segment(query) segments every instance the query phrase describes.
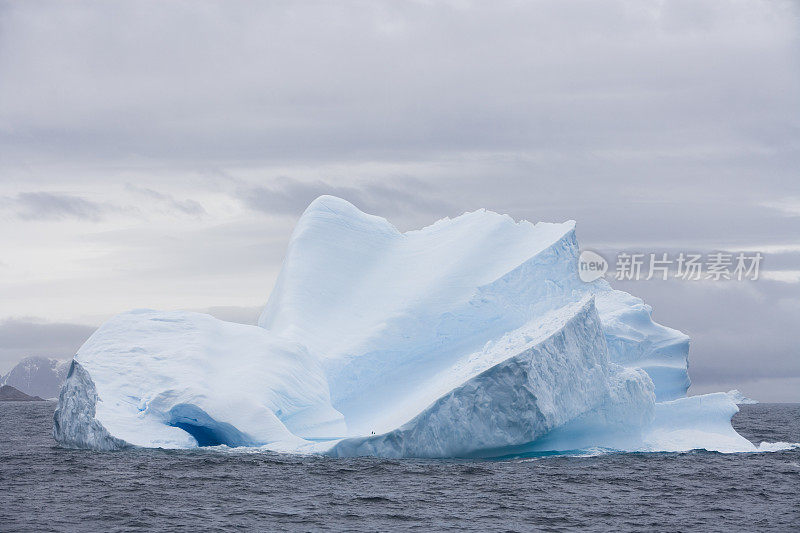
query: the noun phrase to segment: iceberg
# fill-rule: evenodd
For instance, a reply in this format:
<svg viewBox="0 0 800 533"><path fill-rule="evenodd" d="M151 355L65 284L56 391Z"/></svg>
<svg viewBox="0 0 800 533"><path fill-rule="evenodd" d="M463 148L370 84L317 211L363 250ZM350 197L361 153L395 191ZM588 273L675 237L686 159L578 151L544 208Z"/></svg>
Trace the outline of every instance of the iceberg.
<svg viewBox="0 0 800 533"><path fill-rule="evenodd" d="M323 195L308 207L295 226L277 282L256 325L231 324L199 313L138 310L118 315L101 326L79 350L71 364L54 417L54 437L62 446L108 450L134 446L145 447L246 446L291 453L323 453L334 456L433 457L500 457L511 454L592 447L644 451L678 451L696 448L721 451L756 451L756 447L735 432L730 423L738 398L727 392L687 398L689 337L652 321L652 309L640 299L612 288L603 278L586 283L577 275L579 250L574 222L536 224L483 210L441 220L423 229L401 233L384 218L363 213L345 200Z"/></svg>

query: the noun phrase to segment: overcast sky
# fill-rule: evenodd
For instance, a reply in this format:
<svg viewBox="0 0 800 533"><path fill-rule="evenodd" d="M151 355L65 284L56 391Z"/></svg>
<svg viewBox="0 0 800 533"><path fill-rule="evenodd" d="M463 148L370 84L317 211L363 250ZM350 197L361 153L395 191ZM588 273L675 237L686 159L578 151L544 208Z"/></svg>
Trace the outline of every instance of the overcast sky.
<svg viewBox="0 0 800 533"><path fill-rule="evenodd" d="M482 207L533 221L576 219L581 246L611 255L620 250L665 251L762 250L765 255L762 280L744 282L629 282L615 285L642 297L655 308L655 319L691 334L692 394L735 388L763 401L800 401L800 8L793 2L669 1L554 2L306 2L91 2L0 2L0 373L26 354L70 357L94 328L111 315L134 307L205 310L226 319L253 323L274 282L291 229L306 205L318 194L338 195L406 230Z"/></svg>

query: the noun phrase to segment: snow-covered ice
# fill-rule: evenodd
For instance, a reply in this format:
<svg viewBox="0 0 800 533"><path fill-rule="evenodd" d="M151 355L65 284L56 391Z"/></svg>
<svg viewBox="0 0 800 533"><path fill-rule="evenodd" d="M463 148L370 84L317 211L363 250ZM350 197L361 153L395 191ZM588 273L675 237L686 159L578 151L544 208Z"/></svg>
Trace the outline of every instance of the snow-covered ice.
<svg viewBox="0 0 800 533"><path fill-rule="evenodd" d="M249 446L281 451L401 457L487 457L529 451L607 447L622 450L681 450L756 451L755 446L734 431L729 421L737 409L735 394L721 393L687 398L689 337L652 321L651 308L634 296L612 289L603 278L586 284L577 276L578 248L574 222L534 224L482 210L439 221L423 229L401 233L385 219L364 213L342 199L323 195L310 205L295 227L277 283L256 326L228 323L199 313L138 310L116 316L99 328L77 353L61 393L53 434L62 445L102 449L130 446L180 448L208 445Z"/></svg>

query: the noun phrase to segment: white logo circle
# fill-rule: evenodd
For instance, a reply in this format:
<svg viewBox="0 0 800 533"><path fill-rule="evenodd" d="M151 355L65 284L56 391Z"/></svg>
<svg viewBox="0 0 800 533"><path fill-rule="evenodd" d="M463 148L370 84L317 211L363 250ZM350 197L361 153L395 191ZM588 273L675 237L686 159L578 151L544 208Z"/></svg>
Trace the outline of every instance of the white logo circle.
<svg viewBox="0 0 800 533"><path fill-rule="evenodd" d="M608 262L601 256L593 251L585 250L580 253L578 264L578 271L580 279L584 282L592 282L604 276L608 269Z"/></svg>

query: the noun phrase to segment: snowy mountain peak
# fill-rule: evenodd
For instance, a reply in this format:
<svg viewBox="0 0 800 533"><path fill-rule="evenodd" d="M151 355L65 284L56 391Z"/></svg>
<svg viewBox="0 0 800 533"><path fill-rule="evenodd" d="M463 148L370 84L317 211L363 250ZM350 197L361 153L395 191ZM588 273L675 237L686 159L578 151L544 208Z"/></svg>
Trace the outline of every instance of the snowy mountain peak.
<svg viewBox="0 0 800 533"><path fill-rule="evenodd" d="M0 379L0 385L9 385L28 395L46 398L56 398L65 379L69 365L68 361L33 356L25 358Z"/></svg>

